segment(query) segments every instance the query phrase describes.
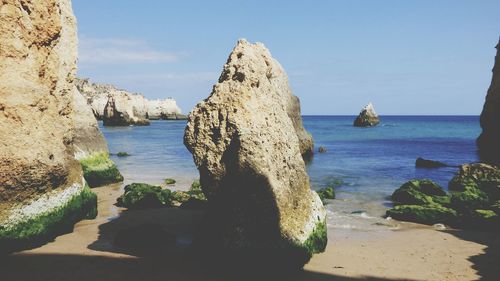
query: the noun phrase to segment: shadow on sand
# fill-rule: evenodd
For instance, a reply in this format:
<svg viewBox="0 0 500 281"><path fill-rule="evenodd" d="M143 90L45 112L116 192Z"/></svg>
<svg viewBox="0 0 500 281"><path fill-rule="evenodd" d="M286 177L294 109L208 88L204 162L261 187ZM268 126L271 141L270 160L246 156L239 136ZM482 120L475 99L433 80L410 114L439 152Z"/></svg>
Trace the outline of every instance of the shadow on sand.
<svg viewBox="0 0 500 281"><path fill-rule="evenodd" d="M99 238L87 247L92 250L102 252L102 255L27 254L22 253L0 258L0 280L5 281L45 280L98 281L102 280L109 281L115 280L124 281L131 280L135 281L158 280L187 280L191 281L204 280L210 281L235 280L309 280L391 280L368 277L348 278L304 270L284 273L280 272L258 271L250 265L236 269L223 262L219 262L221 257L216 253L200 256L190 247L194 231L203 219L203 212L198 210L187 210L176 208L166 208L135 211L125 211L116 219L107 222L99 226Z"/></svg>
<svg viewBox="0 0 500 281"><path fill-rule="evenodd" d="M258 271L250 264L244 268L233 268L229 263L221 262L229 257L221 258L218 252L202 256L196 254L191 245L193 234L203 220L203 212L199 210L188 210L176 208L165 208L122 212L120 216L99 226L99 238L87 247L97 252L92 255L76 254L41 254L21 253L0 258L0 280L5 281L45 280L56 281L60 280L83 281L117 280L121 281L172 280L184 280L188 281L258 280L317 281L344 280L398 280L396 279L384 279L367 276L356 278L339 276L334 274L317 272L306 270L285 273L281 272ZM496 280L500 246L496 232L449 231L449 233L465 240L487 245L486 253L468 258L483 280ZM493 245L490 241L497 241Z"/></svg>
<svg viewBox="0 0 500 281"><path fill-rule="evenodd" d="M500 238L499 240L500 233L492 231L474 231L470 230L466 231L460 230L447 231L447 232L463 240L485 245L486 247L483 254L469 257L468 260L473 264L472 268L476 270L478 275L480 276L480 280L499 280L500 264Z"/></svg>

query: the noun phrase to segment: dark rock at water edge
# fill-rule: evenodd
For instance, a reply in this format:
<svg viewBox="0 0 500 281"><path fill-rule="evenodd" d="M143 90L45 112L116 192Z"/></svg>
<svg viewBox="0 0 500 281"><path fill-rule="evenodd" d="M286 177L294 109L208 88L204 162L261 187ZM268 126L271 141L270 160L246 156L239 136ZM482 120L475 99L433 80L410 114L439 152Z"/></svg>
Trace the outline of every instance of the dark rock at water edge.
<svg viewBox="0 0 500 281"><path fill-rule="evenodd" d="M424 159L420 157L416 159L415 166L421 168L434 168L445 167L450 166L445 163L437 161Z"/></svg>
<svg viewBox="0 0 500 281"><path fill-rule="evenodd" d="M477 138L477 143L481 160L491 164L500 165L500 128L499 124L500 120L500 40L496 47L497 48L497 52L493 69L493 73L490 87L489 87L483 109L480 118L480 122L482 129L481 135Z"/></svg>

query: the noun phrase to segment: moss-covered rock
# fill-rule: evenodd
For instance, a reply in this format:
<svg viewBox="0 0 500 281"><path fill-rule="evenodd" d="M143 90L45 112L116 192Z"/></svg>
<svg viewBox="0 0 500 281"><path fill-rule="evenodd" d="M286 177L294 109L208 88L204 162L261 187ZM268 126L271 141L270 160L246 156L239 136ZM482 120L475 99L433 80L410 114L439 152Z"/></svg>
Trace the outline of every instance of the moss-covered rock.
<svg viewBox="0 0 500 281"><path fill-rule="evenodd" d="M207 201L207 199L201 188L201 183L197 180L195 180L188 191L173 191L172 194L171 198L173 205L177 206L181 206L186 203L191 199L195 199L201 201ZM189 204L184 206L185 207L191 205L191 203L187 203ZM193 204L197 204L199 203L195 203Z"/></svg>
<svg viewBox="0 0 500 281"><path fill-rule="evenodd" d="M311 256L314 254L324 252L326 248L328 240L327 235L327 225L326 220L322 222L317 224L313 232L309 237L303 244L303 245L308 251L308 252Z"/></svg>
<svg viewBox="0 0 500 281"><path fill-rule="evenodd" d="M188 192L187 190L187 194L192 197L199 200L207 200L206 196L205 195L202 190L199 180L195 180L192 184L189 190Z"/></svg>
<svg viewBox="0 0 500 281"><path fill-rule="evenodd" d="M449 189L455 191L464 191L466 186L469 186L475 184L480 189L486 192L483 188L487 188L486 189L494 187L493 190L497 190L497 197L499 192L497 187L500 185L500 169L494 166L482 163L475 163L473 164L465 164L461 166L457 174L451 180L448 185Z"/></svg>
<svg viewBox="0 0 500 281"><path fill-rule="evenodd" d="M391 199L398 205L426 205L436 203L444 203L449 202L446 192L437 184L430 180L424 180L411 180L405 183L392 194Z"/></svg>
<svg viewBox="0 0 500 281"><path fill-rule="evenodd" d="M112 160L109 159L109 155L106 153L97 153L87 157L79 160L84 172L84 177L90 187L96 187L104 185L123 181L123 177Z"/></svg>
<svg viewBox="0 0 500 281"><path fill-rule="evenodd" d="M176 180L172 178L168 178L164 180L165 184L170 185L172 185L176 183Z"/></svg>
<svg viewBox="0 0 500 281"><path fill-rule="evenodd" d="M467 186L463 192L456 192L452 194L451 201L451 207L461 213L468 214L472 212L477 209L482 209L488 205L489 199L486 193L480 190L474 186Z"/></svg>
<svg viewBox="0 0 500 281"><path fill-rule="evenodd" d="M172 191L171 197L171 201L174 206L180 206L184 203L188 201L191 197L187 192L183 191Z"/></svg>
<svg viewBox="0 0 500 281"><path fill-rule="evenodd" d="M117 155L119 157L126 157L131 155L126 152L118 152Z"/></svg>
<svg viewBox="0 0 500 281"><path fill-rule="evenodd" d="M430 224L443 223L452 224L456 222L458 218L455 210L441 206L437 204L432 205L400 205L393 208L387 211L386 215L398 220L414 222L426 224Z"/></svg>
<svg viewBox="0 0 500 281"><path fill-rule="evenodd" d="M83 219L94 219L97 215L97 197L86 184L83 189L77 185L72 187L76 190L75 195L71 196L60 196L62 201L45 212L18 220L14 222L7 222L0 225L0 253L8 252L36 246L51 240L58 235L71 231L74 224Z"/></svg>
<svg viewBox="0 0 500 281"><path fill-rule="evenodd" d="M500 219L498 214L491 210L478 209L473 211L469 217L466 217L464 223L468 226L476 228L487 229L500 229Z"/></svg>
<svg viewBox="0 0 500 281"><path fill-rule="evenodd" d="M325 203L325 199L335 199L335 192L333 187L325 187L327 188L323 188L315 192L319 195L319 196L321 200Z"/></svg>
<svg viewBox="0 0 500 281"><path fill-rule="evenodd" d="M172 192L167 189L162 189L161 187L147 184L143 183L133 183L125 186L125 193L117 199L117 206L124 207L131 209L139 209L156 208L172 206Z"/></svg>

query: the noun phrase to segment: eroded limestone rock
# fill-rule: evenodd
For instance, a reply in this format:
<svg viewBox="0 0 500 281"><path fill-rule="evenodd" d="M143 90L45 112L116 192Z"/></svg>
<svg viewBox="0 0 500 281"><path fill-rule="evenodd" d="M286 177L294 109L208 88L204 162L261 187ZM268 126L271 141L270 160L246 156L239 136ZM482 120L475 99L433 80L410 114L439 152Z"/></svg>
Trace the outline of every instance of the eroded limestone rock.
<svg viewBox="0 0 500 281"><path fill-rule="evenodd" d="M323 251L326 245L326 214L319 196L310 189L309 180L301 154L301 147L296 125L302 124L289 115L300 116L298 108L290 109L291 93L285 72L262 43L251 44L244 40L240 40L230 55L221 75L210 96L195 107L189 116L184 138L185 145L192 153L200 174L202 187L209 200L208 219L200 237L206 247L217 247L219 251L229 251L241 257L255 256L260 265L265 260L271 260L274 265L280 262L289 267L300 267L315 253Z"/></svg>
<svg viewBox="0 0 500 281"><path fill-rule="evenodd" d="M4 0L0 7L0 179L0 251L14 247L18 244L27 244L52 237L81 218L95 216L96 198L84 185L81 169L73 154L74 122L73 100L74 79L76 70L77 48L76 22L72 12L70 0L48 0L32 1Z"/></svg>
<svg viewBox="0 0 500 281"><path fill-rule="evenodd" d="M108 101L104 109L103 122L104 126L117 126L140 125L149 125L150 123L148 119L147 108L147 100L141 95L131 95L125 92L119 91L109 95Z"/></svg>

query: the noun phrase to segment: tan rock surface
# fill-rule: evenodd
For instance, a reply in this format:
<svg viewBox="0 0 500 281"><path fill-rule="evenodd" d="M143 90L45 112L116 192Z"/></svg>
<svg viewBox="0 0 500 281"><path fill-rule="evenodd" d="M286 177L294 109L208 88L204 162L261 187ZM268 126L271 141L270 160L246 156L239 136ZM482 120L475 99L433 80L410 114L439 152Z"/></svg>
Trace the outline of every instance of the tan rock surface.
<svg viewBox="0 0 500 281"><path fill-rule="evenodd" d="M73 93L74 113L74 123L75 129L74 148L75 158L80 159L84 158L96 153L101 153L103 152L108 153L108 147L103 135L99 129L98 123L94 116L91 106L87 102L87 100L75 87Z"/></svg>
<svg viewBox="0 0 500 281"><path fill-rule="evenodd" d="M142 95L132 94L122 91L116 91L108 95L110 96L104 110L103 120L104 126L116 126L139 125L149 125L147 110L147 101Z"/></svg>
<svg viewBox="0 0 500 281"><path fill-rule="evenodd" d="M68 186L75 182L81 182L81 171L78 163L73 159L72 142L74 131L72 125L72 97L73 81L76 69L77 48L76 25L69 0L54 0L32 1L5 0L0 7L0 161L0 204L5 205L14 202L21 202L57 188ZM5 207L0 209L5 212L9 210Z"/></svg>
<svg viewBox="0 0 500 281"><path fill-rule="evenodd" d="M189 117L184 139L186 146L193 154L194 160L199 169L202 187L212 203L217 222L211 228L221 232L223 243L230 248L263 248L278 249L288 242L302 245L325 219L325 211L317 194L310 189L309 180L301 154L299 140L291 118L288 114L288 108L291 95L287 77L281 66L261 43L251 44L244 40L240 40L230 55L221 75L210 96L194 108Z"/></svg>

